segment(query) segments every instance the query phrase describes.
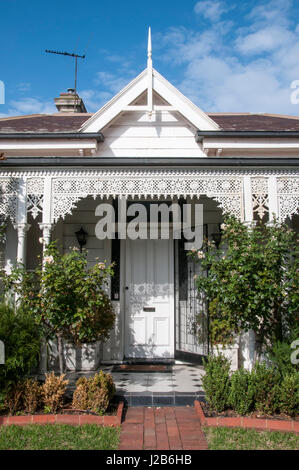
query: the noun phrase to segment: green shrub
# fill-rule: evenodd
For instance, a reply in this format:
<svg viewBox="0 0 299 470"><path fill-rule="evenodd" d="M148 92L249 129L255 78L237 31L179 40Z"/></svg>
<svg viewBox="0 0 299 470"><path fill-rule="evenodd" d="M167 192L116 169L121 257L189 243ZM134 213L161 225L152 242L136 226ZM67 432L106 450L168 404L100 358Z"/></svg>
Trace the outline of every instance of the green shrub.
<svg viewBox="0 0 299 470"><path fill-rule="evenodd" d="M99 373L90 378L82 377L76 382L76 388L74 392L72 406L74 409L87 410L100 414L106 411L115 392L115 388L111 374L105 374L102 370Z"/></svg>
<svg viewBox="0 0 299 470"><path fill-rule="evenodd" d="M272 346L268 353L269 353L269 358L275 367L277 368L281 375L283 377L287 375L292 374L297 371L299 373L299 364L292 364L291 359L291 355L293 351L291 348L292 338L288 342L284 341L285 342L275 341ZM295 340L299 336L299 332L297 332L297 335L293 335Z"/></svg>
<svg viewBox="0 0 299 470"><path fill-rule="evenodd" d="M42 399L42 388L38 381L37 381L33 379L26 379L24 382L24 397L23 395L24 411L27 413L32 414L36 412L41 405Z"/></svg>
<svg viewBox="0 0 299 470"><path fill-rule="evenodd" d="M41 404L41 393L42 389L38 381L30 378L30 379L21 380L12 385L6 392L3 404L3 409L8 410L11 415L13 415L19 412L23 412L31 414L35 413Z"/></svg>
<svg viewBox="0 0 299 470"><path fill-rule="evenodd" d="M4 409L9 411L9 414L13 415L20 411L22 411L23 407L24 386L24 382L23 381L19 381L11 385L8 389L7 389L4 401Z"/></svg>
<svg viewBox="0 0 299 470"><path fill-rule="evenodd" d="M275 218L272 225L260 224L252 224L246 226L234 216L224 214L224 222L221 226L222 236L219 249L192 250L192 255L196 261L200 260L201 269L196 278L196 284L200 294L206 296L209 300L209 323L210 339L214 343L226 344L228 338L237 335L242 331L254 330L256 336L259 355L263 351L264 347L274 340L288 340L289 333L298 323L298 296L299 274L298 234L286 224L282 224ZM211 242L207 242L207 247L211 247Z"/></svg>
<svg viewBox="0 0 299 470"><path fill-rule="evenodd" d="M254 402L255 410L261 413L266 414L273 414L277 411L278 407L277 394L276 390L279 385L281 380L279 372L273 367L267 367L265 363L261 363L257 362L252 370L251 375L252 384L254 391Z"/></svg>
<svg viewBox="0 0 299 470"><path fill-rule="evenodd" d="M202 380L203 387L205 394L206 400L213 411L221 412L227 408L229 403L228 400L230 389L230 377L229 379L230 362L222 355L217 356L208 356L207 361L204 360L204 366L205 374Z"/></svg>
<svg viewBox="0 0 299 470"><path fill-rule="evenodd" d="M233 410L235 410L239 415L244 415L251 411L253 407L254 401L254 386L252 382L252 377L250 372L242 368L234 372L231 377L231 385L229 397L229 403Z"/></svg>
<svg viewBox="0 0 299 470"><path fill-rule="evenodd" d="M33 367L37 365L40 351L40 338L39 331L31 315L19 309L15 312L12 308L4 304L0 304L0 339L5 343L5 364L0 366L0 391L7 390L29 373Z"/></svg>
<svg viewBox="0 0 299 470"><path fill-rule="evenodd" d="M30 273L22 266L16 266L10 275L3 277L5 289L17 294L20 306L34 312L35 319L43 330L45 336L57 339L60 374L64 372L63 339L72 342L78 345L107 339L114 324L115 314L111 301L106 290L113 272L112 265L107 266L102 262L97 262L88 268L87 251L80 253L76 248L62 255L56 241L48 245L43 257L35 271Z"/></svg>
<svg viewBox="0 0 299 470"><path fill-rule="evenodd" d="M68 380L64 380L65 374L59 376L55 376L54 372L46 373L46 378L44 383L42 386L42 398L45 410L51 413L56 413L63 405L64 397L66 390L66 388L69 382Z"/></svg>
<svg viewBox="0 0 299 470"><path fill-rule="evenodd" d="M280 412L291 416L295 416L299 411L299 372L294 374L290 374L285 376L282 381L280 385L276 387L276 391L278 404Z"/></svg>

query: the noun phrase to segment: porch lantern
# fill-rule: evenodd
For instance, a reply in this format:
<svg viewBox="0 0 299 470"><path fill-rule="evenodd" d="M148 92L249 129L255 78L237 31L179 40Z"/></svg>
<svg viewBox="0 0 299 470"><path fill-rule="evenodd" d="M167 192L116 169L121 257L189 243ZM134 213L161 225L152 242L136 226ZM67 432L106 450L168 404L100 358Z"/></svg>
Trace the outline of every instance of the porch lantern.
<svg viewBox="0 0 299 470"><path fill-rule="evenodd" d="M80 251L82 254L82 250L83 246L85 246L87 242L87 238L88 234L83 228L82 226L79 231L75 232L76 237L79 245L80 247Z"/></svg>
<svg viewBox="0 0 299 470"><path fill-rule="evenodd" d="M211 235L217 249L218 251L221 242L222 234L220 230L219 232L213 233Z"/></svg>

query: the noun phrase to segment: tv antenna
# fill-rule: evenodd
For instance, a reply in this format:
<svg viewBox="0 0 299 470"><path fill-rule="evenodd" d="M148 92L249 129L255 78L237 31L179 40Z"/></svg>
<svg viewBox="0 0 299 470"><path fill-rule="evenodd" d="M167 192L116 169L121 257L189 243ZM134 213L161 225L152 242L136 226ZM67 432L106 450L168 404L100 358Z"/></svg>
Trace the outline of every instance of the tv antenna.
<svg viewBox="0 0 299 470"><path fill-rule="evenodd" d="M46 53L61 55L72 57L75 59L75 84L74 88L75 94L75 108L73 109L76 109L77 99L77 78L78 62L77 64L78 58L85 59L85 53L84 55L80 55L75 53L66 52L49 50L45 50Z"/></svg>

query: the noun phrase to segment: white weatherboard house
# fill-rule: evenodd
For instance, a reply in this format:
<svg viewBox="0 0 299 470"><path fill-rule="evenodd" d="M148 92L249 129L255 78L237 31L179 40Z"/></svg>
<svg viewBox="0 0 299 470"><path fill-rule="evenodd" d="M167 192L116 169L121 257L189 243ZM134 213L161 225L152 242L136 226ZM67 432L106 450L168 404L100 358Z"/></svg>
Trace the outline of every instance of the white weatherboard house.
<svg viewBox="0 0 299 470"><path fill-rule="evenodd" d="M108 343L95 346L95 361L118 362L128 359L171 359L177 357L196 357L207 353L207 343L198 341L194 325L197 317L204 319L206 314L204 302L197 297L194 287L194 274L199 267L188 258L182 240L163 240L99 240L94 233L98 219L94 211L102 199L116 206L120 197L129 205L134 201L144 201L147 208L151 202L166 201L202 202L204 233L212 239L218 233L224 211L233 214L247 224L259 218L270 223L274 216L296 227L299 192L299 117L239 113L206 114L191 102L152 67L150 39L147 68L95 114L88 114L81 99L72 91L62 94L55 100L59 113L0 118L0 152L5 156L0 162L0 214L8 220L6 243L1 260L7 271L18 260L32 270L43 248L39 241L42 236L46 244L51 240L59 240L65 250L78 245L75 233L82 227L88 234L86 247L90 264L97 258L117 263L116 275L111 284L111 295L117 314L116 324ZM248 368L252 362L254 347L252 335L242 336L230 353L235 366L243 363ZM69 366L84 369L98 366L88 358L91 348L86 348L78 365L75 354Z"/></svg>

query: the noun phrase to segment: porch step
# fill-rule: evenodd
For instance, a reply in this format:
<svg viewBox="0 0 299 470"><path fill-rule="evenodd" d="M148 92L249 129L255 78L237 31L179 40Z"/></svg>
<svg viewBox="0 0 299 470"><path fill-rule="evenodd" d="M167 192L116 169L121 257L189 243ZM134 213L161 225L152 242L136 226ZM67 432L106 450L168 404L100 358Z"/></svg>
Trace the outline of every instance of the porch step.
<svg viewBox="0 0 299 470"><path fill-rule="evenodd" d="M204 393L201 391L195 393L191 392L153 392L149 391L141 392L127 392L121 393L117 390L115 397L116 401L124 401L127 406L153 406L157 407L176 406L194 406L194 400L205 401Z"/></svg>
<svg viewBox="0 0 299 470"><path fill-rule="evenodd" d="M202 366L184 363L186 364L173 364L169 372L113 372L114 366L105 365L101 370L112 374L116 389L116 395L117 399L122 400L129 406L180 406L193 405L195 400L203 401L204 395L202 385L202 377L204 373ZM70 382L68 388L69 393L73 392L75 385L77 379L82 376L92 376L96 371L82 372L70 372L66 375Z"/></svg>

